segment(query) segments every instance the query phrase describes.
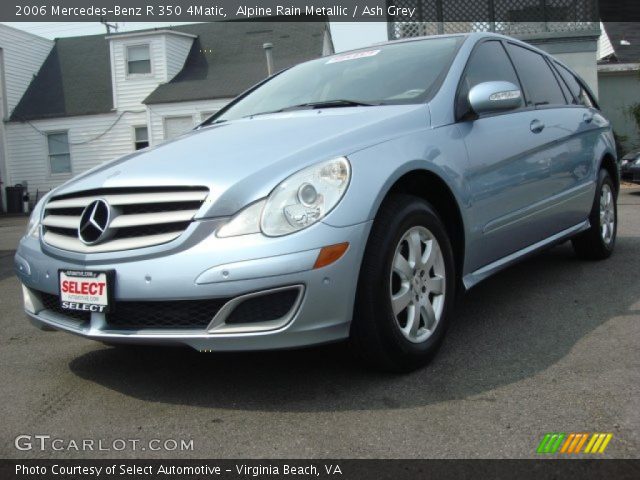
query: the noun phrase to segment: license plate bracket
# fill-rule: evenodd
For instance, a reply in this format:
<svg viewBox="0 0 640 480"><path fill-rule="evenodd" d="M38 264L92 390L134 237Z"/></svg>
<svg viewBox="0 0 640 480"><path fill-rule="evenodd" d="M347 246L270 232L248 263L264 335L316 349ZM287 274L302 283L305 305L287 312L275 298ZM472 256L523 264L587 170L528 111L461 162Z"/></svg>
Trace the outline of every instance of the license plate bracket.
<svg viewBox="0 0 640 480"><path fill-rule="evenodd" d="M115 270L81 270L61 269L58 271L59 287L59 295L60 307L64 310L68 310L81 311L95 313L108 313L112 311L114 306L113 297L115 278Z"/></svg>

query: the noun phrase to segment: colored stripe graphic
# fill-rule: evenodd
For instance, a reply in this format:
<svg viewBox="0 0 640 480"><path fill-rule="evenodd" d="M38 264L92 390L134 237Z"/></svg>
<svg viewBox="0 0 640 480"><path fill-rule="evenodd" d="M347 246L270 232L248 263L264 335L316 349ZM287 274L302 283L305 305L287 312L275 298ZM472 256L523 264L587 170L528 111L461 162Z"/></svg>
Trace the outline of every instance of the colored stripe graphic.
<svg viewBox="0 0 640 480"><path fill-rule="evenodd" d="M536 451L538 454L553 454L557 453L568 454L591 453L600 454L604 452L613 436L611 433L558 433L552 432L544 435ZM586 442L586 449L582 449Z"/></svg>
<svg viewBox="0 0 640 480"><path fill-rule="evenodd" d="M565 433L547 433L544 437L538 447L537 453L552 454L557 451L566 435Z"/></svg>
<svg viewBox="0 0 640 480"><path fill-rule="evenodd" d="M546 453L546 445L548 442L552 434L549 433L544 436L537 449L536 452L540 454L542 453Z"/></svg>
<svg viewBox="0 0 640 480"><path fill-rule="evenodd" d="M604 453L605 450L613 436L611 433L607 433L605 439L603 442L598 453Z"/></svg>
<svg viewBox="0 0 640 480"><path fill-rule="evenodd" d="M567 438L560 451L560 453L567 453L567 451L569 447L574 440L577 434L571 433Z"/></svg>
<svg viewBox="0 0 640 480"><path fill-rule="evenodd" d="M582 437L577 446L574 453L580 453L580 451L585 443L589 435L586 433L581 434Z"/></svg>
<svg viewBox="0 0 640 480"><path fill-rule="evenodd" d="M605 450L612 437L612 433L594 433L591 438L586 448L584 453L604 453Z"/></svg>

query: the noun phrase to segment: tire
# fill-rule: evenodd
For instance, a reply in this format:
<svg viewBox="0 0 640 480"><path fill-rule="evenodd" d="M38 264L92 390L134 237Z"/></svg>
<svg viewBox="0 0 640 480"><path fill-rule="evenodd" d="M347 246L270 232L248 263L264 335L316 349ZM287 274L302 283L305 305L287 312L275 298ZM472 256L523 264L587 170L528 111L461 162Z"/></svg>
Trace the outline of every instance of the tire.
<svg viewBox="0 0 640 480"><path fill-rule="evenodd" d="M391 197L384 202L374 222L366 248L360 272L350 336L351 347L356 355L368 364L384 371L401 372L411 371L428 363L441 345L455 300L455 265L451 244L445 228L437 213L429 203L415 196L399 194ZM400 310L407 298L407 287L411 301L404 309ZM398 298L394 314L392 299L394 295ZM417 249L419 244L420 254L412 255ZM416 262L419 255L421 260Z"/></svg>
<svg viewBox="0 0 640 480"><path fill-rule="evenodd" d="M589 219L591 226L588 230L571 239L573 247L579 257L592 260L600 260L608 258L612 253L615 246L617 231L617 211L615 186L609 174L605 169L601 169L599 173L595 197Z"/></svg>

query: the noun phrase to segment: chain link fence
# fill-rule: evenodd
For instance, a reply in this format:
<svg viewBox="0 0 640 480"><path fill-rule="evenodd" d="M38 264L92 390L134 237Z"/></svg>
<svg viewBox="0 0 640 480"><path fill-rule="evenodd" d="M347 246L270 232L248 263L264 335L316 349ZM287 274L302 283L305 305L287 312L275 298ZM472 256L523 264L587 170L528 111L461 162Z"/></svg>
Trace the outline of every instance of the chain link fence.
<svg viewBox="0 0 640 480"><path fill-rule="evenodd" d="M407 37L442 34L477 32L495 32L513 36L535 34L546 32L597 32L599 28L597 0L391 0L387 3L400 7L416 8L414 17L388 16L389 39L397 39Z"/></svg>

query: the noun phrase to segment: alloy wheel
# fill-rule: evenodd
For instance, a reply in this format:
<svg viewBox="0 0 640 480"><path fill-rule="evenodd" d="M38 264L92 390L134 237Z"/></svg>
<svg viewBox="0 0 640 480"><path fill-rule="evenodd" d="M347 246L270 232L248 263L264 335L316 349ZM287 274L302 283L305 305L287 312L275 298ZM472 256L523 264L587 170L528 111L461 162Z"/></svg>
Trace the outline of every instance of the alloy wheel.
<svg viewBox="0 0 640 480"><path fill-rule="evenodd" d="M414 343L421 343L428 339L434 332L442 316L444 306L446 282L445 277L446 273L443 255L439 243L435 237L427 228L420 226L414 226L405 232L396 246L391 270L390 287L391 304L396 324L406 339Z"/></svg>
<svg viewBox="0 0 640 480"><path fill-rule="evenodd" d="M615 230L615 214L614 197L611 189L609 185L605 183L602 186L600 198L600 227L602 240L608 245L612 242Z"/></svg>

